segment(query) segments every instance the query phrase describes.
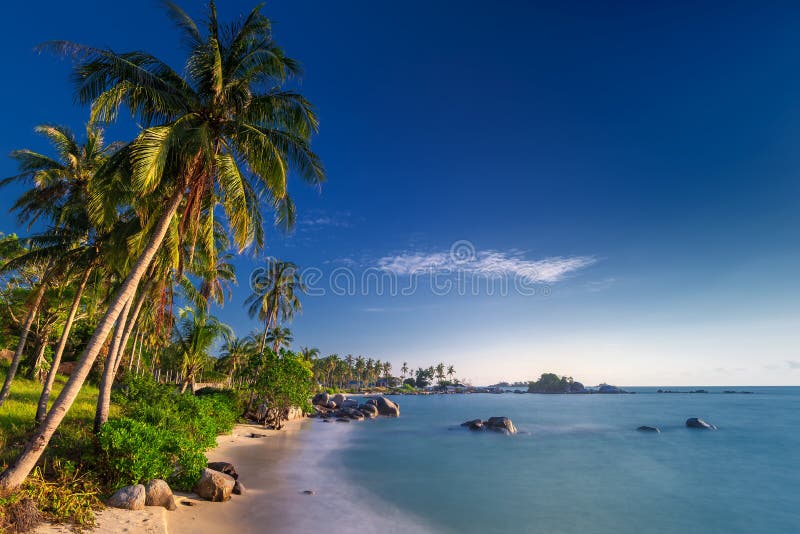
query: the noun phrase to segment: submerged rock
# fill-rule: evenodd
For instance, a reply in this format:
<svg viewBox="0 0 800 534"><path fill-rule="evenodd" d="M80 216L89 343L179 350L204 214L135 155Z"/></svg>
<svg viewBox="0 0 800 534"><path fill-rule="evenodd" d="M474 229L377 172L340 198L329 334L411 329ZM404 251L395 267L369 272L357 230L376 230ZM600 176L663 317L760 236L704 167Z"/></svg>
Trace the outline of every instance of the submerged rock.
<svg viewBox="0 0 800 534"><path fill-rule="evenodd" d="M708 429L715 430L718 428L711 424L710 424L699 418L694 417L686 420L686 426L690 428Z"/></svg>
<svg viewBox="0 0 800 534"><path fill-rule="evenodd" d="M149 481L145 488L146 492L145 506L161 506L171 511L175 510L177 508L172 491L167 482L161 479L156 479Z"/></svg>
<svg viewBox="0 0 800 534"><path fill-rule="evenodd" d="M350 421L350 419L346 417L340 417L335 420L338 422L342 422L349 423Z"/></svg>
<svg viewBox="0 0 800 534"><path fill-rule="evenodd" d="M461 424L462 427L466 427L474 431L479 431L484 429L483 423L481 419L476 419L468 421Z"/></svg>
<svg viewBox="0 0 800 534"><path fill-rule="evenodd" d="M131 510L141 510L145 508L146 494L145 486L138 484L136 485L126 486L117 490L109 499L107 504L112 507Z"/></svg>
<svg viewBox="0 0 800 534"><path fill-rule="evenodd" d="M638 431L647 432L651 432L660 433L660 429L658 427L648 426L643 425L637 428Z"/></svg>
<svg viewBox="0 0 800 534"><path fill-rule="evenodd" d="M215 502L223 502L229 500L235 484L235 479L227 474L207 468L201 471L201 478L193 490L202 498Z"/></svg>
<svg viewBox="0 0 800 534"><path fill-rule="evenodd" d="M484 427L490 430L501 432L508 434L516 434L517 431L513 423L509 418L503 416L501 417L491 417L486 421L483 422Z"/></svg>
<svg viewBox="0 0 800 534"><path fill-rule="evenodd" d="M378 409L375 405L371 404L363 404L358 407L358 409L365 417L370 418L376 418L379 414Z"/></svg>
<svg viewBox="0 0 800 534"><path fill-rule="evenodd" d="M235 468L232 463L226 462L209 462L207 465L208 468L228 475L234 478L235 481L239 476Z"/></svg>

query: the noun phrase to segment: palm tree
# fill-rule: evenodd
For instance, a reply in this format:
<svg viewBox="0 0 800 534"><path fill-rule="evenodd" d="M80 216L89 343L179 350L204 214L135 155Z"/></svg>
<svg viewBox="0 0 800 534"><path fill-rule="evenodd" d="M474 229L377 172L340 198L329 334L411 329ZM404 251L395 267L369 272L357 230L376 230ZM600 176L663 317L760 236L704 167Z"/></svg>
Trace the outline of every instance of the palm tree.
<svg viewBox="0 0 800 534"><path fill-rule="evenodd" d="M305 292L305 288L296 265L292 262L282 261L275 258L267 258L265 266L257 268L251 275L251 284L252 292L245 302L248 307L248 313L251 318L255 317L264 322L264 334L261 345L261 351L265 348L269 331L278 326L280 322L290 321L296 312L303 310L297 293Z"/></svg>
<svg viewBox="0 0 800 534"><path fill-rule="evenodd" d="M220 363L223 368L227 370L229 378L229 383L232 384L238 372L243 366L254 349L252 342L249 338L230 337L226 341L223 347L223 351L220 358Z"/></svg>
<svg viewBox="0 0 800 534"><path fill-rule="evenodd" d="M252 243L263 244L259 191L265 192L281 223L292 224L295 210L286 188L288 169L315 186L324 181L324 172L318 158L310 149L309 140L319 125L310 104L301 95L281 89L287 78L300 72L298 67L272 40L270 21L256 7L243 22L220 29L215 6L211 1L205 33L178 6L168 3L168 11L190 47L183 75L173 70L168 64L145 52L119 53L62 42L49 44L48 48L78 57L75 73L78 101L92 104L93 119L108 121L115 120L121 105L127 106L144 129L138 137L113 157L119 168L130 163L131 177L129 185L141 201L149 199L154 207L143 221L139 255L99 323L70 378L49 413L14 464L0 475L0 496L15 490L30 472L73 403L114 323L136 292L141 279L161 245L181 205L180 236L208 225L210 200L221 203L239 251ZM100 193L89 199L89 208L97 216L117 210L117 204Z"/></svg>
<svg viewBox="0 0 800 534"><path fill-rule="evenodd" d="M436 376L440 386L441 386L444 380L445 374L445 365L442 363L438 363L435 368Z"/></svg>
<svg viewBox="0 0 800 534"><path fill-rule="evenodd" d="M178 356L182 380L180 393L184 393L190 385L193 390L199 374L211 361L209 350L221 336L227 340L233 335L230 327L222 323L215 317L208 315L205 310L195 310L191 308L184 308L179 311L180 320L173 332L174 349Z"/></svg>
<svg viewBox="0 0 800 534"><path fill-rule="evenodd" d="M307 361L310 362L317 358L321 352L316 348L302 347L300 351L301 356Z"/></svg>
<svg viewBox="0 0 800 534"><path fill-rule="evenodd" d="M408 363L404 361L401 368L401 371L403 379L405 379L405 377L408 373L409 371Z"/></svg>
<svg viewBox="0 0 800 534"><path fill-rule="evenodd" d="M289 329L285 327L278 326L268 331L265 338L266 342L271 344L273 350L277 355L281 348L289 348L293 342L293 338Z"/></svg>
<svg viewBox="0 0 800 534"><path fill-rule="evenodd" d="M383 363L382 367L382 371L385 379L386 379L387 386L390 386L389 382L391 370L392 367L390 361L389 363L388 361Z"/></svg>
<svg viewBox="0 0 800 534"><path fill-rule="evenodd" d="M450 379L451 382L453 382L453 377L456 373L456 372L453 365L449 365L447 368L447 375Z"/></svg>

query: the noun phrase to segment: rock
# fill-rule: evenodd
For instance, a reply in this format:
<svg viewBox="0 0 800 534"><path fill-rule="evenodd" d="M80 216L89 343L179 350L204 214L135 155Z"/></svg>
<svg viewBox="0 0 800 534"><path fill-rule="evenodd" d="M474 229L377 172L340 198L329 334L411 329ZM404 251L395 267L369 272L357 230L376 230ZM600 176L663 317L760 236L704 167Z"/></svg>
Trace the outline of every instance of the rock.
<svg viewBox="0 0 800 534"><path fill-rule="evenodd" d="M231 476L235 481L239 476L235 468L232 463L226 462L209 462L207 465L208 468L225 474Z"/></svg>
<svg viewBox="0 0 800 534"><path fill-rule="evenodd" d="M302 493L306 495L315 495L315 492L312 490L304 490Z"/></svg>
<svg viewBox="0 0 800 534"><path fill-rule="evenodd" d="M291 421L303 418L304 414L302 408L295 406L290 406L287 410L285 416L285 421Z"/></svg>
<svg viewBox="0 0 800 534"><path fill-rule="evenodd" d="M340 417L335 420L338 422L342 422L349 423L350 421L350 419L345 417Z"/></svg>
<svg viewBox="0 0 800 534"><path fill-rule="evenodd" d="M507 434L515 434L517 431L513 423L509 418L505 417L490 417L488 420L483 422L483 424L487 429L500 432L503 432Z"/></svg>
<svg viewBox="0 0 800 534"><path fill-rule="evenodd" d="M575 381L570 384L570 393L585 393L585 388L583 384L579 382Z"/></svg>
<svg viewBox="0 0 800 534"><path fill-rule="evenodd" d="M376 406L377 409L377 404L378 406L376 399L372 398L371 398L367 400L366 399L365 404L372 405Z"/></svg>
<svg viewBox="0 0 800 534"><path fill-rule="evenodd" d="M313 405L319 405L326 406L329 401L330 401L330 397L328 393L324 392L319 393L313 397L312 402Z"/></svg>
<svg viewBox="0 0 800 534"><path fill-rule="evenodd" d="M252 433L248 436L251 438L262 438L267 437L267 435L258 433Z"/></svg>
<svg viewBox="0 0 800 534"><path fill-rule="evenodd" d="M380 415L396 417L400 415L400 409L398 405L392 401L381 396L375 399L377 408Z"/></svg>
<svg viewBox="0 0 800 534"><path fill-rule="evenodd" d="M342 394L337 394L332 397L332 401L336 403L337 407L342 407L343 403L346 399L346 397Z"/></svg>
<svg viewBox="0 0 800 534"><path fill-rule="evenodd" d="M240 480L236 480L233 488L232 493L238 495L244 495L246 490L245 486L242 484Z"/></svg>
<svg viewBox="0 0 800 534"><path fill-rule="evenodd" d="M331 400L329 401L328 401L327 405L324 405L329 409L335 409L337 408L337 404L332 400Z"/></svg>
<svg viewBox="0 0 800 534"><path fill-rule="evenodd" d="M480 419L475 419L473 420L467 421L461 424L462 427L467 427L471 430L478 431L485 429L483 423Z"/></svg>
<svg viewBox="0 0 800 534"><path fill-rule="evenodd" d="M688 427L692 428L707 429L716 430L717 427L704 421L704 420L694 417L696 418L691 418L687 419L685 425Z"/></svg>
<svg viewBox="0 0 800 534"><path fill-rule="evenodd" d="M341 404L342 409L343 408L357 408L359 403L355 400L351 399L345 399Z"/></svg>
<svg viewBox="0 0 800 534"><path fill-rule="evenodd" d="M329 423L331 422L330 419L326 418L327 419L323 419L324 424L325 423Z"/></svg>
<svg viewBox="0 0 800 534"><path fill-rule="evenodd" d="M107 502L108 506L124 509L133 510L141 510L145 508L146 494L145 486L138 484L121 488L114 493Z"/></svg>
<svg viewBox="0 0 800 534"><path fill-rule="evenodd" d="M146 495L145 502L145 506L161 506L171 511L175 510L177 508L172 491L167 482L161 479L156 479L149 481L145 488Z"/></svg>
<svg viewBox="0 0 800 534"><path fill-rule="evenodd" d="M361 404L358 409L365 417L370 418L376 418L379 414L378 409L375 405L371 404Z"/></svg>
<svg viewBox="0 0 800 534"><path fill-rule="evenodd" d="M201 477L194 490L200 497L215 502L223 502L229 500L234 486L236 482L234 478L224 473L207 468L201 471Z"/></svg>
<svg viewBox="0 0 800 534"><path fill-rule="evenodd" d="M648 426L641 426L637 428L638 431L647 432L651 432L660 433L660 429L656 427Z"/></svg>

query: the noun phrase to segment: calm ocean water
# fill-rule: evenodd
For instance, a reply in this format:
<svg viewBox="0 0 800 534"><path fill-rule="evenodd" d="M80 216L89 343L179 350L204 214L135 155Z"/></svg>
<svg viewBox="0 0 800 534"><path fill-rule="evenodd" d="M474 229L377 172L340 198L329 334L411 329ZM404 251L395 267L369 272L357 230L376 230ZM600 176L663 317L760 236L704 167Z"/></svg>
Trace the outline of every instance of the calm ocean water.
<svg viewBox="0 0 800 534"><path fill-rule="evenodd" d="M336 477L357 503L350 517L361 516L365 530L455 532L673 532L800 532L800 388L708 388L709 394L654 394L655 388L633 388L637 395L492 395L484 394L397 398L403 414L399 419L381 418L373 422L324 424L316 420L308 430L315 441L337 441L328 453L315 454L317 477ZM466 419L510 416L520 432L517 436L469 432L457 426ZM686 429L684 420L695 415L720 427L716 432ZM659 426L662 434L636 432L639 425ZM752 390L754 395L720 394L723 389Z"/></svg>

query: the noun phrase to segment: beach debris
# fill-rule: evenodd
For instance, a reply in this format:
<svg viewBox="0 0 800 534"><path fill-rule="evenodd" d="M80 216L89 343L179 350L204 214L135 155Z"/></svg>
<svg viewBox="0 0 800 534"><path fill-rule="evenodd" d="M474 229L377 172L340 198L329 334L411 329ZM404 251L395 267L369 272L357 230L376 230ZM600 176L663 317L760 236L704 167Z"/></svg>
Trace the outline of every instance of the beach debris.
<svg viewBox="0 0 800 534"><path fill-rule="evenodd" d="M701 419L696 417L686 419L686 426L690 428L707 429L715 430L718 428L713 425L708 423Z"/></svg>
<svg viewBox="0 0 800 534"><path fill-rule="evenodd" d="M145 506L161 506L172 512L177 508L172 491L167 482L161 479L154 479L147 483L145 490L146 495L145 500Z"/></svg>
<svg viewBox="0 0 800 534"><path fill-rule="evenodd" d="M146 494L145 486L138 484L136 485L126 486L119 489L111 496L107 502L108 506L122 509L135 510L141 510L145 508Z"/></svg>
<svg viewBox="0 0 800 534"><path fill-rule="evenodd" d="M207 468L204 468L201 472L201 477L194 490L200 497L213 502L223 502L229 500L236 481L233 477L224 473Z"/></svg>
<svg viewBox="0 0 800 534"><path fill-rule="evenodd" d="M462 427L466 427L474 431L488 430L498 432L504 433L508 435L517 433L517 430L512 421L508 418L504 416L496 416L484 421L477 419L467 421L461 424Z"/></svg>
<svg viewBox="0 0 800 534"><path fill-rule="evenodd" d="M640 426L636 429L639 431L646 432L652 432L659 433L661 432L659 428L657 427L642 425L644 426Z"/></svg>
<svg viewBox="0 0 800 534"><path fill-rule="evenodd" d="M301 494L308 495L315 495L315 491L313 490L305 490L301 492L303 493Z"/></svg>
<svg viewBox="0 0 800 534"><path fill-rule="evenodd" d="M380 415L396 417L400 415L400 408L398 404L382 396L369 400L374 400L376 404L378 411Z"/></svg>
<svg viewBox="0 0 800 534"><path fill-rule="evenodd" d="M30 532L35 530L37 526L41 523L43 518L35 500L25 497L18 501L6 505L4 509L5 514L4 523L0 528L4 527L9 528L8 532Z"/></svg>
<svg viewBox="0 0 800 534"><path fill-rule="evenodd" d="M241 483L241 481L237 479L232 490L233 494L240 495L244 495L246 491L246 490L245 486Z"/></svg>
<svg viewBox="0 0 800 534"><path fill-rule="evenodd" d="M466 427L470 429L470 430L479 431L483 430L483 423L481 419L475 419L473 420L467 421L461 424L462 427Z"/></svg>
<svg viewBox="0 0 800 534"><path fill-rule="evenodd" d="M239 476L233 464L228 462L209 462L207 465L208 468L231 476L235 481Z"/></svg>

